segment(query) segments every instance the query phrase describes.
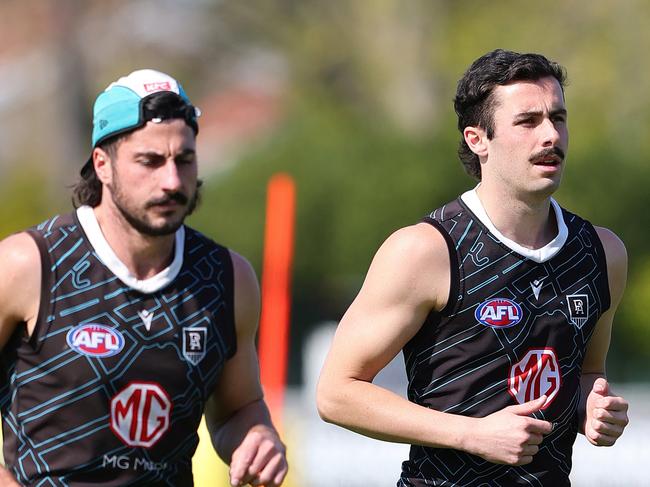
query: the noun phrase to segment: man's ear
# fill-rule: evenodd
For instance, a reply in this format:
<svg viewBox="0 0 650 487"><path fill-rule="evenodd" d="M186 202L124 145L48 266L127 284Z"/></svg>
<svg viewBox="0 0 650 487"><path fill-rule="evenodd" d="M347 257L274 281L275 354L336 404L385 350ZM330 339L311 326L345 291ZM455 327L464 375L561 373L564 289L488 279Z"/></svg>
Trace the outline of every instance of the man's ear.
<svg viewBox="0 0 650 487"><path fill-rule="evenodd" d="M468 126L463 131L464 139L470 149L473 152L480 157L486 157L488 153L487 135L484 129L478 127Z"/></svg>
<svg viewBox="0 0 650 487"><path fill-rule="evenodd" d="M111 168L111 159L109 155L102 149L97 147L93 149L92 156L95 172L99 181L105 184L110 181L112 175Z"/></svg>

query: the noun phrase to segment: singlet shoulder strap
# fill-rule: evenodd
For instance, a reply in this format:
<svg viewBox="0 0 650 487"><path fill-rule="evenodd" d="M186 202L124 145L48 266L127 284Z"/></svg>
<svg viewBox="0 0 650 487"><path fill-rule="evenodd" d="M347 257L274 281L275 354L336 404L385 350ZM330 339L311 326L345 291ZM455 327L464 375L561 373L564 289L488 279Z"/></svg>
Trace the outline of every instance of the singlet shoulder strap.
<svg viewBox="0 0 650 487"><path fill-rule="evenodd" d="M459 260L452 237L439 221L434 218L430 215L423 218L421 221L429 224L438 230L444 238L447 245L450 263L450 285L449 294L446 306L438 313L443 316L449 316L455 312L459 304L460 290L460 269Z"/></svg>
<svg viewBox="0 0 650 487"><path fill-rule="evenodd" d="M36 243L40 256L41 278L40 294L37 318L35 324L34 329L31 335L27 340L33 349L38 350L40 341L39 339L45 332L47 325L49 316L51 297L51 290L53 283L53 276L51 270L52 264L47 242L42 233L32 228L25 231Z"/></svg>

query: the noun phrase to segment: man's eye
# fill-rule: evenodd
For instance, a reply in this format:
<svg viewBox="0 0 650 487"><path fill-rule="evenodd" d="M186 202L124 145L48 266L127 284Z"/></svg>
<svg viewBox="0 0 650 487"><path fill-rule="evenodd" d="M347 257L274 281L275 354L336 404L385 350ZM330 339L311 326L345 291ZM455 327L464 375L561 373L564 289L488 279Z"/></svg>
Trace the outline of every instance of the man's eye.
<svg viewBox="0 0 650 487"><path fill-rule="evenodd" d="M195 154L191 154L187 154L179 155L176 159L176 163L180 165L185 165L194 163L196 161L196 157Z"/></svg>
<svg viewBox="0 0 650 487"><path fill-rule="evenodd" d="M535 120L532 118L524 118L526 119L522 119L518 120L516 124L519 125L531 125L535 123Z"/></svg>
<svg viewBox="0 0 650 487"><path fill-rule="evenodd" d="M157 164L157 160L155 159L148 158L145 158L137 160L138 163L144 166L151 167L149 166L154 166Z"/></svg>

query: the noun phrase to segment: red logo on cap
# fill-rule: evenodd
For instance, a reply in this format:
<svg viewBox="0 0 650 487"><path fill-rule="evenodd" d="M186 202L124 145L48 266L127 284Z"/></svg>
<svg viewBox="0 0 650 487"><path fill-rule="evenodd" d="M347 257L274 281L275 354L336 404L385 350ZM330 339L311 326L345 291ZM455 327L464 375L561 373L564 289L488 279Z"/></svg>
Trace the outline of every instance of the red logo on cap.
<svg viewBox="0 0 650 487"><path fill-rule="evenodd" d="M166 81L161 82L144 83L144 90L149 93L160 91L172 91L170 82Z"/></svg>

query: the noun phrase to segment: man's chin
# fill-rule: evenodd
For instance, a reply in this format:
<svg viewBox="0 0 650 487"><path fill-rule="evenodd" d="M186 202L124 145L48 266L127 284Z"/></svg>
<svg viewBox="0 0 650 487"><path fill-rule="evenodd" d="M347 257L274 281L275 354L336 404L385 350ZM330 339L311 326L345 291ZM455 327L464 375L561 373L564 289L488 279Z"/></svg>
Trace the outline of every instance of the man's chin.
<svg viewBox="0 0 650 487"><path fill-rule="evenodd" d="M183 225L184 219L183 219L162 223L158 225L147 225L147 228L141 229L140 231L145 234L151 236L166 236L174 233Z"/></svg>
<svg viewBox="0 0 650 487"><path fill-rule="evenodd" d="M129 218L127 219L132 227L140 233L147 236L154 237L161 237L173 234L184 224L185 215L166 218L158 217L153 220L144 221L139 219Z"/></svg>

